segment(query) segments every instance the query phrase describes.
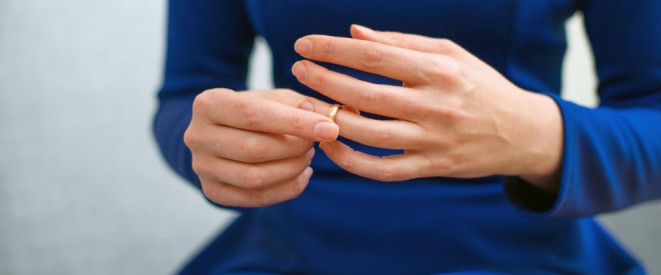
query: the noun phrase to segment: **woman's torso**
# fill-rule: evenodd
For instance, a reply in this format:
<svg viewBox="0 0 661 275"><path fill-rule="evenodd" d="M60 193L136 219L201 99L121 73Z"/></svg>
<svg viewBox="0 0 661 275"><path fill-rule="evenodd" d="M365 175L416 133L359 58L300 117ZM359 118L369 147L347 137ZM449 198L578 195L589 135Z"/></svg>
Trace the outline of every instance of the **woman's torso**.
<svg viewBox="0 0 661 275"><path fill-rule="evenodd" d="M425 274L474 270L526 274L618 274L627 271L640 271L638 264L592 219L531 219L517 211L506 199L499 176L465 180L442 178L429 178L397 183L381 183L349 175L318 153L312 164L315 174L305 192L297 199L267 208L249 210L190 264L189 270L229 271L316 274ZM305 34L348 36L350 24L356 23L377 29L397 31L451 39L488 63L516 84L531 91L559 93L562 60L565 48L564 21L576 10L574 0L394 0L380 1L350 0L318 1L290 0L246 0L246 7L253 29L266 39L273 53L273 69L276 86L324 98L299 83L290 73L292 64L302 58L293 52L294 41ZM372 82L398 84L393 80L335 66L328 67ZM350 143L354 149L380 155L397 153Z"/></svg>

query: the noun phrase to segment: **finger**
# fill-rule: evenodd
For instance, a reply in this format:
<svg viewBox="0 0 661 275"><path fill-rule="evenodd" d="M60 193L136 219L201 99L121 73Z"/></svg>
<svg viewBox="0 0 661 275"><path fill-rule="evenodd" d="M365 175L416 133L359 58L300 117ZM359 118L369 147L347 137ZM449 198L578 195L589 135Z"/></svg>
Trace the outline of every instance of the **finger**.
<svg viewBox="0 0 661 275"><path fill-rule="evenodd" d="M355 107L360 110L395 118L411 118L420 114L419 105L422 103L416 91L404 87L400 87L370 83L339 73L329 70L313 62L306 60L296 62L292 68L292 72L300 82L332 99Z"/></svg>
<svg viewBox="0 0 661 275"><path fill-rule="evenodd" d="M197 96L194 102L194 117L200 112L202 117L208 117L215 123L241 129L273 133L292 135L311 140L324 141L331 141L336 139L339 132L338 128L328 117L307 111L282 103L264 99L249 93L238 93L225 89L208 90Z"/></svg>
<svg viewBox="0 0 661 275"><path fill-rule="evenodd" d="M412 122L400 120L377 120L364 117L354 112L341 109L337 113L335 121L340 126L340 135L346 138L369 146L390 149L421 149L425 144L421 141L426 137L426 133L423 128ZM330 104L314 99L309 99L316 112L321 113L330 108Z"/></svg>
<svg viewBox="0 0 661 275"><path fill-rule="evenodd" d="M193 158L195 171L199 175L218 182L222 182L243 188L252 189L261 189L293 178L304 170L309 165L314 153L314 149L310 149L307 154L303 156L255 164L244 163L215 157Z"/></svg>
<svg viewBox="0 0 661 275"><path fill-rule="evenodd" d="M222 126L218 125L202 128L203 132L199 134L200 140L194 145L200 149L207 151L218 157L249 163L257 163L289 158L303 155L313 146L313 142L309 140L295 136L251 131Z"/></svg>
<svg viewBox="0 0 661 275"><path fill-rule="evenodd" d="M384 76L402 81L406 83L418 84L428 82L428 77L425 71L429 66L440 65L436 60L438 56L374 42L349 38L335 37L320 35L310 35L299 39L295 44L295 51L304 57L314 60L332 63Z"/></svg>
<svg viewBox="0 0 661 275"><path fill-rule="evenodd" d="M376 31L366 27L355 24L351 26L350 31L353 38L376 42L397 47L405 48L411 50L437 54L452 55L456 54L459 47L453 41L446 39L439 39L413 34L409 34L397 32L392 32Z"/></svg>
<svg viewBox="0 0 661 275"><path fill-rule="evenodd" d="M294 178L265 189L246 189L220 182L203 179L202 189L206 197L212 201L221 205L233 207L263 207L293 199L300 195L305 189L313 172L311 168L308 167Z"/></svg>
<svg viewBox="0 0 661 275"><path fill-rule="evenodd" d="M382 157L378 157L355 151L346 145L338 141L326 143L321 143L320 147L329 158L339 166L353 174L372 179L382 181L401 181L425 176L431 164L425 157L418 155L405 154Z"/></svg>

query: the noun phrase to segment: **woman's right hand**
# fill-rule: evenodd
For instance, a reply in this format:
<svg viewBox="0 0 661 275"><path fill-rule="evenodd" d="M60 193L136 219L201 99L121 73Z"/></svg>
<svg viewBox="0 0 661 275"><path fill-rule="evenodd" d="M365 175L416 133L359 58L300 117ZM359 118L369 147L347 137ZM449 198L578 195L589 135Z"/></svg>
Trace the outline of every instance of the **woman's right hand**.
<svg viewBox="0 0 661 275"><path fill-rule="evenodd" d="M221 205L237 207L263 207L295 198L305 189L312 173L309 165L314 153L314 141L328 142L337 139L339 127L328 117L312 112L314 108L307 97L290 90L280 89L264 91L236 92L226 89L212 89L203 92L196 97L193 104L193 116L184 136L184 141L192 153L193 168L199 177L204 194L212 201Z"/></svg>

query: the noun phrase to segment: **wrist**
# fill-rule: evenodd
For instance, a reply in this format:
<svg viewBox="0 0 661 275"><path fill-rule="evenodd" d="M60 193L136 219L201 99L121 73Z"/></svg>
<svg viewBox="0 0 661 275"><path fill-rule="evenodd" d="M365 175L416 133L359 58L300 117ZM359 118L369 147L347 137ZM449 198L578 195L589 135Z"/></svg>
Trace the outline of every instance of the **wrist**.
<svg viewBox="0 0 661 275"><path fill-rule="evenodd" d="M516 131L515 145L517 160L510 175L518 176L532 185L551 194L556 194L559 186L563 144L563 134L562 119L560 111L554 100L546 95L525 91L521 94L522 102L519 115L520 121Z"/></svg>

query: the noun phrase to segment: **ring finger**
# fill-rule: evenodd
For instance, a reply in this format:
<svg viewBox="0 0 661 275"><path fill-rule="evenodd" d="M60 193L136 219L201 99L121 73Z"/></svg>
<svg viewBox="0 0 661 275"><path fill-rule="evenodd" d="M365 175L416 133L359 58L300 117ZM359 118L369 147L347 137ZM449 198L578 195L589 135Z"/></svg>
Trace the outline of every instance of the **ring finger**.
<svg viewBox="0 0 661 275"><path fill-rule="evenodd" d="M425 140L425 130L415 123L401 120L380 120L372 119L362 116L355 112L340 109L337 113L335 120L340 129L340 135L348 139L370 146L388 149L419 149L424 145L421 141ZM328 112L330 105L322 101L314 99L308 99L314 107L314 111L321 114Z"/></svg>

